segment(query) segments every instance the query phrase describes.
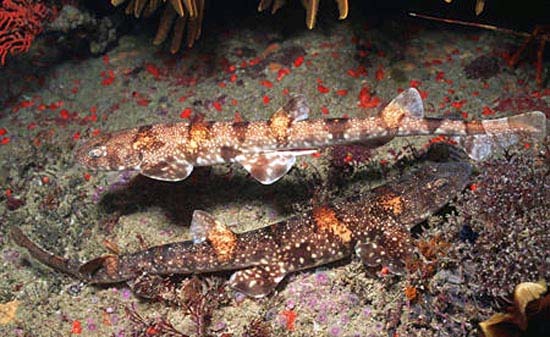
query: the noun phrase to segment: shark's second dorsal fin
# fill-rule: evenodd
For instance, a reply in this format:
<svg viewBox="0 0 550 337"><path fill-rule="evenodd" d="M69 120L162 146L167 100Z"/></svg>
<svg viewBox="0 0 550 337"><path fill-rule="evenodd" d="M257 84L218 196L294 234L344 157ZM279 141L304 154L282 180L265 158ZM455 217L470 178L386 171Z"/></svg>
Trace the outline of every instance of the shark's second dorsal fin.
<svg viewBox="0 0 550 337"><path fill-rule="evenodd" d="M301 121L309 118L310 109L306 99L304 95L300 94L293 94L288 102L283 106L283 110L285 110L291 118L293 122Z"/></svg>
<svg viewBox="0 0 550 337"><path fill-rule="evenodd" d="M422 99L418 91L414 88L409 88L401 93L390 102L380 113L380 117L386 124L389 128L397 130L403 123L405 119L419 119L424 118L424 111Z"/></svg>

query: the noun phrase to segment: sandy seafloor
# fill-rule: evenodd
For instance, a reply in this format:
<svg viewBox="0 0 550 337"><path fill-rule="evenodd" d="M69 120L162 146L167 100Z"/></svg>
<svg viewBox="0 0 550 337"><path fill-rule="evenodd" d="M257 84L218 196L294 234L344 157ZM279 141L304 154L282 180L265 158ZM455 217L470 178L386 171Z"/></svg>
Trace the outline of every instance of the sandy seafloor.
<svg viewBox="0 0 550 337"><path fill-rule="evenodd" d="M130 173L90 171L75 164L72 152L77 142L100 133L151 123L187 120L190 114L201 113L209 120L266 119L286 100L288 92L303 92L311 103L311 118L373 115L402 89L415 85L424 95L426 114L433 117L494 118L538 109L550 117L550 89L535 86L534 50L528 49L518 67L508 68L505 57L521 45L522 39L501 33L443 25L402 17L371 23L358 11L341 23L328 14L322 15L315 30L305 30L300 12L297 19L285 12L275 17L255 13L241 23L207 26L197 46L174 56L151 45L152 31L120 36L118 44L101 57L67 59L48 49L48 43L39 39L30 53L9 58L0 71L0 125L4 133L0 138L0 303L11 303L17 313L0 326L0 336L111 336L156 335L128 319L123 308L132 306L144 319L163 317L184 334L195 335L195 327L179 306L136 298L124 284L105 287L90 286L38 264L13 244L8 235L11 226L18 226L40 245L54 253L86 260L107 253L103 240L111 241L123 252L135 251L146 245L189 239L190 216L195 209L207 210L239 232L276 222L310 206L313 190L334 199L367 190L427 161L422 156L430 137L394 140L369 157L356 148L322 151L319 158L301 158L289 174L272 186L263 186L251 179L241 167L225 165L195 170L190 178L180 183L161 183ZM224 288L225 299L213 311L207 333L214 336L241 336L252 321L259 321L275 336L475 336L478 332L477 324L501 309L495 297L506 297L518 281L550 280L548 139L541 143L525 142L505 155L497 153L484 164L476 164L471 185L442 212L430 217L417 238L432 243L437 251L434 270L402 276L368 277L357 258L291 275L269 298L259 300L245 299ZM373 95L359 105L361 89ZM409 300L404 292L413 286L418 293ZM227 281L228 274L213 276Z"/></svg>

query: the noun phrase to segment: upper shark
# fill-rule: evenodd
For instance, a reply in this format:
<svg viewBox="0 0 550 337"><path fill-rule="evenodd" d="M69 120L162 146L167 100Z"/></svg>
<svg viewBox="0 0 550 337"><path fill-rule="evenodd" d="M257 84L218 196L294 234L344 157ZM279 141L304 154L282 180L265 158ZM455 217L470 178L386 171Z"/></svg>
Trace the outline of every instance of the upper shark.
<svg viewBox="0 0 550 337"><path fill-rule="evenodd" d="M221 163L238 162L256 179L263 184L272 184L286 174L293 167L297 156L311 154L324 147L356 143L371 147L379 146L396 137L420 135L442 135L456 138L472 159L480 160L489 155L496 146L508 146L518 141L521 135L540 137L545 135L546 120L544 113L536 111L499 119L467 121L448 119L425 118L422 100L417 90L411 87L397 96L376 117L358 118L333 118L308 120L309 108L303 95L295 95L266 121L218 122L198 120L190 123L186 122L147 125L99 136L88 141L76 150L77 160L86 167L105 170L136 170L146 176L163 181L179 181L188 177L195 166L208 166Z"/></svg>

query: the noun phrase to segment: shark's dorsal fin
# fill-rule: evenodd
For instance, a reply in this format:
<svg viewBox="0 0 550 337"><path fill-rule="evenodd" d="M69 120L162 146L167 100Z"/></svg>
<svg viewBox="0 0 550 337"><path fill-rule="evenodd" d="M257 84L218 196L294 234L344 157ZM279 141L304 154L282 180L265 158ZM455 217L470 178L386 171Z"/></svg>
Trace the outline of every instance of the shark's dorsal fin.
<svg viewBox="0 0 550 337"><path fill-rule="evenodd" d="M308 119L310 110L306 99L304 95L298 94L294 94L285 105L276 111L270 118L270 123L276 122L280 122L284 121L290 123L302 121Z"/></svg>
<svg viewBox="0 0 550 337"><path fill-rule="evenodd" d="M233 259L238 240L237 234L236 234L224 224L217 220L211 215L205 211L195 210L193 214L190 230L192 235L194 244L201 244L206 243L211 246L219 262L220 261L227 262Z"/></svg>
<svg viewBox="0 0 550 337"><path fill-rule="evenodd" d="M418 91L414 88L409 88L401 93L390 102L380 113L380 117L386 124L390 128L397 130L403 123L405 119L419 119L424 118L424 111L422 99Z"/></svg>
<svg viewBox="0 0 550 337"><path fill-rule="evenodd" d="M278 265L260 265L262 266L257 266L247 269L238 271L233 274L230 279L229 282L230 287L251 297L258 298L264 297L273 291L285 276L285 274Z"/></svg>
<svg viewBox="0 0 550 337"><path fill-rule="evenodd" d="M207 238L210 231L217 227L221 227L226 228L228 227L216 220L214 216L209 213L205 211L199 210L195 210L193 213L190 228L191 235L195 244L204 242Z"/></svg>

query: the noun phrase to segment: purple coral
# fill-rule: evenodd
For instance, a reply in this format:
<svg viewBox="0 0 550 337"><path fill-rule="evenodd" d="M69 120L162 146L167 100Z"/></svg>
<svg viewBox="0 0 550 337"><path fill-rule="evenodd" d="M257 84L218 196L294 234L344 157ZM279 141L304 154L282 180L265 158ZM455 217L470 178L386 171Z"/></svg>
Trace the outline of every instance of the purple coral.
<svg viewBox="0 0 550 337"><path fill-rule="evenodd" d="M337 337L341 335L342 331L342 329L338 326L332 326L329 330L329 335L333 337Z"/></svg>

